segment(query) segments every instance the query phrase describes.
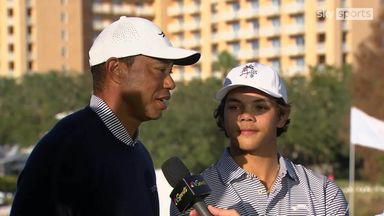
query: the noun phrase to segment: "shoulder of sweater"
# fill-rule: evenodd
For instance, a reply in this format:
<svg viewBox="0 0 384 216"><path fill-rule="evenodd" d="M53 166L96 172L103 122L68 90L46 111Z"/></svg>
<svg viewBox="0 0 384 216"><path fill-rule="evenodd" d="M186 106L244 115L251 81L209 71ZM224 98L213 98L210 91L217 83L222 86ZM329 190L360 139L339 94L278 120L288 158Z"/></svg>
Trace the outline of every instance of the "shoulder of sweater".
<svg viewBox="0 0 384 216"><path fill-rule="evenodd" d="M88 106L71 114L70 114L59 121L52 128L46 135L44 138L50 140L55 139L53 140L62 141L71 137L75 137L78 135L84 134L85 131L90 130L99 122L101 123L101 121L98 117L97 114L92 111L89 106Z"/></svg>

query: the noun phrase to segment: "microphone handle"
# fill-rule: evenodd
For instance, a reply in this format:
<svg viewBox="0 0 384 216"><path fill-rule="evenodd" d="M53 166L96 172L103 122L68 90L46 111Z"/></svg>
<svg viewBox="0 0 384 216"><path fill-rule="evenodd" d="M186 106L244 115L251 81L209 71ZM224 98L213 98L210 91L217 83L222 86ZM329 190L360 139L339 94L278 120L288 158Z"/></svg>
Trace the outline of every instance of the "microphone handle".
<svg viewBox="0 0 384 216"><path fill-rule="evenodd" d="M203 200L199 199L196 200L198 201L193 204L193 208L199 213L199 216L212 216L212 215L209 211L206 204L205 204Z"/></svg>

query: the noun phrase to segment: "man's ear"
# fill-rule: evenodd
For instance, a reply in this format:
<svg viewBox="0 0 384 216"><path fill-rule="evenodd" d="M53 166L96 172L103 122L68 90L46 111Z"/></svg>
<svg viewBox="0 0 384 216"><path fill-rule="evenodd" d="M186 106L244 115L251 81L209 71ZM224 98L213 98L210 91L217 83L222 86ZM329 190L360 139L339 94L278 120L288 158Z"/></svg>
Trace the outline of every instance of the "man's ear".
<svg viewBox="0 0 384 216"><path fill-rule="evenodd" d="M121 63L117 58L113 57L111 58L110 58L106 61L106 65L107 75L112 81L116 83L120 83L121 82L120 80L121 72L120 65Z"/></svg>

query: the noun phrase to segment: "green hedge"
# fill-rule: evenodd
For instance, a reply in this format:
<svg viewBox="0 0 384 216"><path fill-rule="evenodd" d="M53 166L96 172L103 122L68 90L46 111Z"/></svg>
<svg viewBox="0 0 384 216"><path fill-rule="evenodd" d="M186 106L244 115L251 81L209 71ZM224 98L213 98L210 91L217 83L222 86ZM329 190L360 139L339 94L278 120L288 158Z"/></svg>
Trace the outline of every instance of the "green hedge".
<svg viewBox="0 0 384 216"><path fill-rule="evenodd" d="M0 176L0 191L5 192L11 192L11 193L16 191L16 188L17 176Z"/></svg>

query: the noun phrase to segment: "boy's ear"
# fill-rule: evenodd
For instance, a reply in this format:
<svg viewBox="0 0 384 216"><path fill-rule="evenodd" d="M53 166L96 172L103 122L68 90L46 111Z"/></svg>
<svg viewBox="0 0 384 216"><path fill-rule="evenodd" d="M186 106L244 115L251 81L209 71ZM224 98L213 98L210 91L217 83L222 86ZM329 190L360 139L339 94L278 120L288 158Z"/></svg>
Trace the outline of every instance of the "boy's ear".
<svg viewBox="0 0 384 216"><path fill-rule="evenodd" d="M286 123L289 118L290 112L290 108L286 108L284 109L280 112L280 114L278 124L278 128L280 128L284 127Z"/></svg>

